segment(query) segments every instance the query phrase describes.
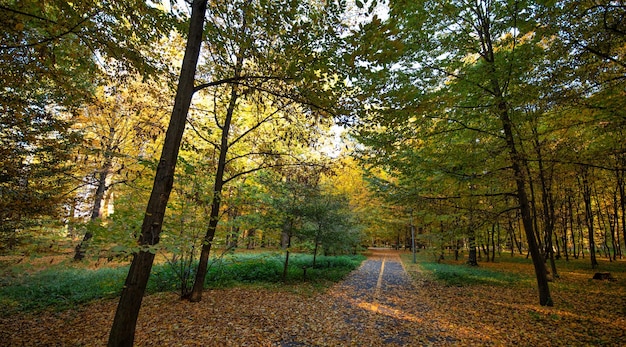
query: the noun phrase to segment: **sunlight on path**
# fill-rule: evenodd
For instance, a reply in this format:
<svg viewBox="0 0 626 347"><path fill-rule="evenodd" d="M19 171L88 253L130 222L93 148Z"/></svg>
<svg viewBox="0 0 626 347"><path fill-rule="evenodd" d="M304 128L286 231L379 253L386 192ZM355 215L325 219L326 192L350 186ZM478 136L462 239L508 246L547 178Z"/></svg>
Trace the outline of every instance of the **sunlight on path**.
<svg viewBox="0 0 626 347"><path fill-rule="evenodd" d="M344 340L354 343L355 335L357 340L369 335L371 345L396 345L401 346L424 345L432 344L438 341L450 342L452 340L433 322L426 322L420 315L430 310L427 304L414 295L414 287L400 260L398 252L387 250L372 250L370 257L361 267L333 289L331 295L337 302L337 307L344 307L349 314L345 319L355 331L345 331ZM425 333L425 330L435 330L437 334Z"/></svg>

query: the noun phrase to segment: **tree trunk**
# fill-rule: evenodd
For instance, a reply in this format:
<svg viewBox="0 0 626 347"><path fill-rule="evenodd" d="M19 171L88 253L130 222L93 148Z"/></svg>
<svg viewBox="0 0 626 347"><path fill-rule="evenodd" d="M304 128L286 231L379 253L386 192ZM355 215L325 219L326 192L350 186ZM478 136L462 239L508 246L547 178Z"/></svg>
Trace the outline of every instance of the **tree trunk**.
<svg viewBox="0 0 626 347"><path fill-rule="evenodd" d="M562 234L563 232L561 239L562 247L563 251L566 261L569 261L569 251L568 247L569 247L568 243L569 243L567 234L568 232L568 218L566 206L564 201L562 201L560 209L560 213L562 225Z"/></svg>
<svg viewBox="0 0 626 347"><path fill-rule="evenodd" d="M74 234L75 230L74 223L76 216L76 206L78 202L76 201L79 200L75 197L71 202L70 209L68 213L68 217L66 225L67 225L67 232L68 230L67 236L72 239L76 236Z"/></svg>
<svg viewBox="0 0 626 347"><path fill-rule="evenodd" d="M193 94L195 73L202 41L204 19L207 4L207 0L193 0L188 38L173 109L156 173L151 194L146 210L138 243L142 246L154 245L158 243L166 207L173 184L174 174L178 153L185 127L187 115ZM155 255L145 247L140 251L134 256L121 294L110 333L108 343L108 347L132 347L137 319Z"/></svg>
<svg viewBox="0 0 626 347"><path fill-rule="evenodd" d="M600 204L600 198L597 189L597 185L594 185L595 189L593 189L595 197L597 212L599 228L602 234L603 244L603 250L607 258L612 261L610 248L608 242L606 220L605 221L603 210ZM608 212L607 214L607 218L610 218Z"/></svg>
<svg viewBox="0 0 626 347"><path fill-rule="evenodd" d="M499 115L501 120L515 178L518 199L524 227L527 239L530 254L532 258L538 284L540 305L545 306L553 306L553 302L550 295L547 273L544 260L538 245L533 228L533 222L531 214L531 209L526 190L526 178L525 173L521 166L523 161L521 156L518 152L515 143L513 131L513 124L509 117L507 106L503 99L498 103ZM496 90L500 88L495 84Z"/></svg>
<svg viewBox="0 0 626 347"><path fill-rule="evenodd" d="M223 125L220 126L222 132L221 136L220 151L214 185L209 224L204 238L195 279L192 291L189 297L189 301L193 302L197 302L201 301L212 242L219 222L219 212L221 205L222 194L224 183L224 174L227 161L226 160L229 148L229 136L232 119L239 95L237 85L233 84L231 87L231 92L230 99ZM239 55L236 63L234 77L240 77L243 64L243 57Z"/></svg>
<svg viewBox="0 0 626 347"><path fill-rule="evenodd" d="M290 219L284 223L282 233L282 240L281 247L286 250L285 260L284 264L283 273L283 282L287 281L288 270L290 250L291 244L291 232L293 225L293 221Z"/></svg>
<svg viewBox="0 0 626 347"><path fill-rule="evenodd" d="M617 192L614 192L613 195L612 211L607 211L607 219L609 227L611 238L611 246L613 250L612 260L615 261L617 260L617 253L621 253L619 244L619 240L616 238L616 234L618 219Z"/></svg>
<svg viewBox="0 0 626 347"><path fill-rule="evenodd" d="M318 251L319 245L319 243L316 239L315 241L314 252L313 257L313 261L312 266L315 267L316 263L316 259Z"/></svg>
<svg viewBox="0 0 626 347"><path fill-rule="evenodd" d="M592 269L597 268L598 264L596 257L596 249L594 237L594 219L593 215L591 198L592 194L591 188L590 184L588 180L588 168L584 167L581 172L582 180L582 186L583 198L585 206L585 219L588 231L589 245L590 258Z"/></svg>
<svg viewBox="0 0 626 347"><path fill-rule="evenodd" d="M474 233L473 226L470 225L470 229L468 232L469 250L467 264L471 265L472 266L478 266L477 253L477 247Z"/></svg>
<svg viewBox="0 0 626 347"><path fill-rule="evenodd" d="M538 132L535 126L532 128L535 151L537 158L539 173L539 179L541 186L541 190L542 210L545 230L544 233L545 250L550 262L553 278L558 278L557 270L554 257L554 248L553 241L554 227L556 222L553 193L552 192L552 173L547 173L544 167L544 163L542 150ZM537 227L536 222L534 227Z"/></svg>
<svg viewBox="0 0 626 347"><path fill-rule="evenodd" d="M620 199L619 200L619 205L621 213L621 225L623 236L624 241L626 246L626 180L625 178L626 174L626 170L616 170L618 190ZM626 165L626 159L622 158L621 161L623 166ZM621 258L621 251L620 256Z"/></svg>
<svg viewBox="0 0 626 347"><path fill-rule="evenodd" d="M495 255L496 249L495 238L496 230L496 226L495 222L492 226L491 237L492 250L491 261L494 262L495 262ZM499 223L498 225L498 242L499 240Z"/></svg>
<svg viewBox="0 0 626 347"><path fill-rule="evenodd" d="M578 254L576 244L575 229L574 217L574 213L572 205L572 203L571 190L568 194L567 201L567 206L569 217L570 226L570 230L572 241L572 254L575 259L578 259Z"/></svg>
<svg viewBox="0 0 626 347"><path fill-rule="evenodd" d="M113 164L112 161L112 154L107 150L104 157L105 161L103 166L98 175L96 190L94 197L94 201L91 212L90 221L94 221L100 217L102 205L107 187L106 182L111 170ZM75 248L74 260L77 261L84 259L85 255L85 247L93 235L91 231L87 231L79 244ZM110 133L114 133L113 128ZM111 138L114 134L110 134Z"/></svg>

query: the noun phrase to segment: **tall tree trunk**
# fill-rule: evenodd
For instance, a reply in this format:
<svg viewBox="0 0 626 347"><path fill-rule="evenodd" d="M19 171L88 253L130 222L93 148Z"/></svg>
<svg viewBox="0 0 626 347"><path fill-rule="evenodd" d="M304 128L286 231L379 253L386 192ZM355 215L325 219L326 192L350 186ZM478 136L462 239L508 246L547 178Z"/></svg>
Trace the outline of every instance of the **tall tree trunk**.
<svg viewBox="0 0 626 347"><path fill-rule="evenodd" d="M492 224L491 238L492 250L491 261L494 262L495 262L495 258L496 246L495 241L496 227L496 223ZM498 244L499 242L499 223L497 227L498 229ZM498 250L499 248L499 243L498 245Z"/></svg>
<svg viewBox="0 0 626 347"><path fill-rule="evenodd" d="M508 229L511 246L510 251L511 249L511 257L515 256L514 255L514 251L517 243L515 231L513 225L512 221L509 217L508 224Z"/></svg>
<svg viewBox="0 0 626 347"><path fill-rule="evenodd" d="M609 227L609 231L611 236L611 246L613 250L612 260L614 261L617 260L617 253L621 251L619 246L619 242L616 237L616 233L618 220L617 193L616 190L613 194L613 202L611 206L612 211L607 211L607 219Z"/></svg>
<svg viewBox="0 0 626 347"><path fill-rule="evenodd" d="M603 243L603 247L602 247L606 257L611 261L612 261L610 248L608 244L607 230L606 221L604 217L603 209L600 203L600 199L599 194L597 190L597 185L594 185L593 193L594 193L597 211L598 221L598 225L600 230L602 234ZM607 212L607 218L610 218L608 211Z"/></svg>
<svg viewBox="0 0 626 347"><path fill-rule="evenodd" d="M313 262L312 265L314 268L316 264L316 260L319 247L319 242L316 237L315 242L313 258Z"/></svg>
<svg viewBox="0 0 626 347"><path fill-rule="evenodd" d="M626 178L625 180L626 174L626 170L622 169L616 170L618 190L619 194L619 205L621 213L621 225L623 236L624 241L626 246ZM626 166L626 158L621 158L622 167ZM620 255L621 258L621 252Z"/></svg>
<svg viewBox="0 0 626 347"><path fill-rule="evenodd" d="M67 232L68 230L67 236L73 239L75 236L74 234L75 230L74 223L76 216L76 206L78 202L78 198L74 197L71 202L70 209L68 213L68 217L66 225L67 225Z"/></svg>
<svg viewBox="0 0 626 347"><path fill-rule="evenodd" d="M561 204L560 208L560 212L562 227L562 234L563 232L561 239L563 251L566 261L569 261L569 243L567 234L568 232L568 218L566 205L564 201L562 201Z"/></svg>
<svg viewBox="0 0 626 347"><path fill-rule="evenodd" d="M474 233L473 227L470 222L470 224L468 232L469 250L467 264L468 264L472 266L476 266L478 265L477 254L477 248L475 236L475 231Z"/></svg>
<svg viewBox="0 0 626 347"><path fill-rule="evenodd" d="M219 220L219 213L221 205L222 195L224 183L224 174L227 161L226 160L229 148L229 141L230 129L232 120L239 96L238 86L232 83L230 99L224 122L220 127L222 132L221 137L220 150L214 185L209 224L206 233L204 237L196 275L192 291L189 297L189 301L193 302L197 302L201 301L212 243ZM243 64L243 56L240 54L237 58L234 74L235 79L240 77Z"/></svg>
<svg viewBox="0 0 626 347"><path fill-rule="evenodd" d="M582 181L582 186L583 198L585 206L585 221L587 226L588 234L590 257L591 265L593 269L597 268L598 264L596 257L596 248L594 234L594 219L591 200L592 192L590 184L588 178L588 167L583 167L581 171Z"/></svg>
<svg viewBox="0 0 626 347"><path fill-rule="evenodd" d="M186 123L187 116L194 90L195 72L201 47L204 21L207 4L207 0L194 0L192 4L192 10L188 37L172 113L155 177L150 197L146 210L138 243L143 247L133 258L117 308L108 341L108 347L131 347L133 343L137 319L155 255L146 246L158 244L166 207L173 184L175 170L179 149Z"/></svg>
<svg viewBox="0 0 626 347"><path fill-rule="evenodd" d="M532 129L535 152L537 157L539 178L541 189L542 210L544 223L543 222L544 228L545 250L550 262L553 278L558 278L557 270L554 257L554 248L553 241L554 227L556 222L553 193L552 192L552 172L548 173L544 167L543 154L538 132L535 126Z"/></svg>
<svg viewBox="0 0 626 347"><path fill-rule="evenodd" d="M293 227L293 221L290 217L283 225L281 237L282 241L281 243L281 247L286 250L285 260L284 264L283 273L283 282L287 282L288 269L290 252L291 242L291 238Z"/></svg>
<svg viewBox="0 0 626 347"><path fill-rule="evenodd" d="M524 170L522 169L523 159L520 153L518 153L514 138L512 121L509 119L508 108L504 100L501 99L498 104L499 114L502 125L511 162L514 173L520 210L529 248L529 251L533 261L539 292L540 305L545 306L552 306L553 302L550 295L548 279L544 259L541 253L536 239L534 230L530 204L526 190L526 178ZM496 83L492 82L494 89L499 92L495 95L501 95L500 89Z"/></svg>
<svg viewBox="0 0 626 347"><path fill-rule="evenodd" d="M572 241L572 254L575 259L578 259L578 254L576 244L575 230L574 215L574 211L572 205L572 198L571 196L572 192L570 191L568 192L567 201L567 206L569 218L570 226L570 230Z"/></svg>
<svg viewBox="0 0 626 347"><path fill-rule="evenodd" d="M94 200L90 217L90 221L94 221L101 216L102 203L107 189L107 179L110 173L113 164L112 153L108 149L104 155L104 163L97 176L96 191L94 195ZM85 248L90 239L94 236L91 231L87 231L79 244L75 248L74 260L77 261L84 259L85 255ZM111 129L110 137L112 138L114 134L114 129Z"/></svg>

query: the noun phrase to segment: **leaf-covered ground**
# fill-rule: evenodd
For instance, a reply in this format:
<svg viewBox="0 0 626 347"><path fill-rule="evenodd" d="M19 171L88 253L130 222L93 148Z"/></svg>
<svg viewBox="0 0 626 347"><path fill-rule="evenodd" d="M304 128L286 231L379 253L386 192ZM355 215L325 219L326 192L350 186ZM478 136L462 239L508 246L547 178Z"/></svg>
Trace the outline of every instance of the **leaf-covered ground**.
<svg viewBox="0 0 626 347"><path fill-rule="evenodd" d="M178 300L175 294L158 294L145 297L137 328L136 346L394 346L494 345L553 346L626 345L626 306L623 285L608 282L590 281L584 291L562 289L553 291L556 308L539 307L535 288L531 284L518 287L480 285L463 287L445 286L434 281L417 266L408 265L412 280L407 275L396 252L382 252L374 255L346 279L323 293L308 291L305 287L292 287L288 290L240 288L205 291L203 302L193 303ZM61 312L29 313L0 318L0 344L6 346L105 346L116 304L115 299L92 303L76 309ZM567 288L568 284L564 279L560 286Z"/></svg>

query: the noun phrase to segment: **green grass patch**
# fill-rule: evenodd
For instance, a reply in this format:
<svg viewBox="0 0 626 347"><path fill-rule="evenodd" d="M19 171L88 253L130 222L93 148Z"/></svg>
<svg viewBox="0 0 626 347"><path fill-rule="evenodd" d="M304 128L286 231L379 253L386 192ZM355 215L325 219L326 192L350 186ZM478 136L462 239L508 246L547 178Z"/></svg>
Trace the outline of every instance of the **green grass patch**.
<svg viewBox="0 0 626 347"><path fill-rule="evenodd" d="M529 277L519 274L480 267L481 266L472 266L464 264L450 264L444 262L440 263L433 261L431 257L425 254L418 254L417 259L417 265L412 264L412 254L404 254L401 259L409 269L413 266L419 266L419 268L429 274L435 279L449 286L493 285L508 286L525 282L530 281Z"/></svg>
<svg viewBox="0 0 626 347"><path fill-rule="evenodd" d="M285 257L284 253L240 254L235 253L213 260L208 272L206 285L213 287L233 286L242 283L274 283L283 282L283 274ZM304 280L304 267L306 267L306 280L314 282L335 282L340 280L347 274L358 267L365 257L361 255L353 256L336 256L330 257L318 256L314 267L313 264L313 256L306 254L291 254L289 258L289 265L286 279L288 283L297 283Z"/></svg>
<svg viewBox="0 0 626 347"><path fill-rule="evenodd" d="M63 310L98 299L118 297L128 272L128 266L110 268L106 267L94 270L63 264L59 264L37 272L2 279L0 289L0 304L4 309L1 314L8 315L16 312L46 309ZM207 287L224 287L244 285L265 285L283 283L282 277L284 260L284 254L278 253L238 254L234 253L217 259L213 259L207 276ZM302 266L307 266L307 284L321 284L340 280L357 267L366 257L357 256L318 257L318 266L312 267L312 255L294 254L290 256L287 280L290 284L304 283ZM147 289L147 293L180 290L179 269L167 263L154 265Z"/></svg>
<svg viewBox="0 0 626 347"><path fill-rule="evenodd" d="M75 268L63 269L55 267L17 278L15 282L0 288L0 303L8 308L2 314L9 314L16 311L29 311L53 307L57 309L64 309L101 298L107 298L117 296L122 287L128 268L105 268L94 270Z"/></svg>

